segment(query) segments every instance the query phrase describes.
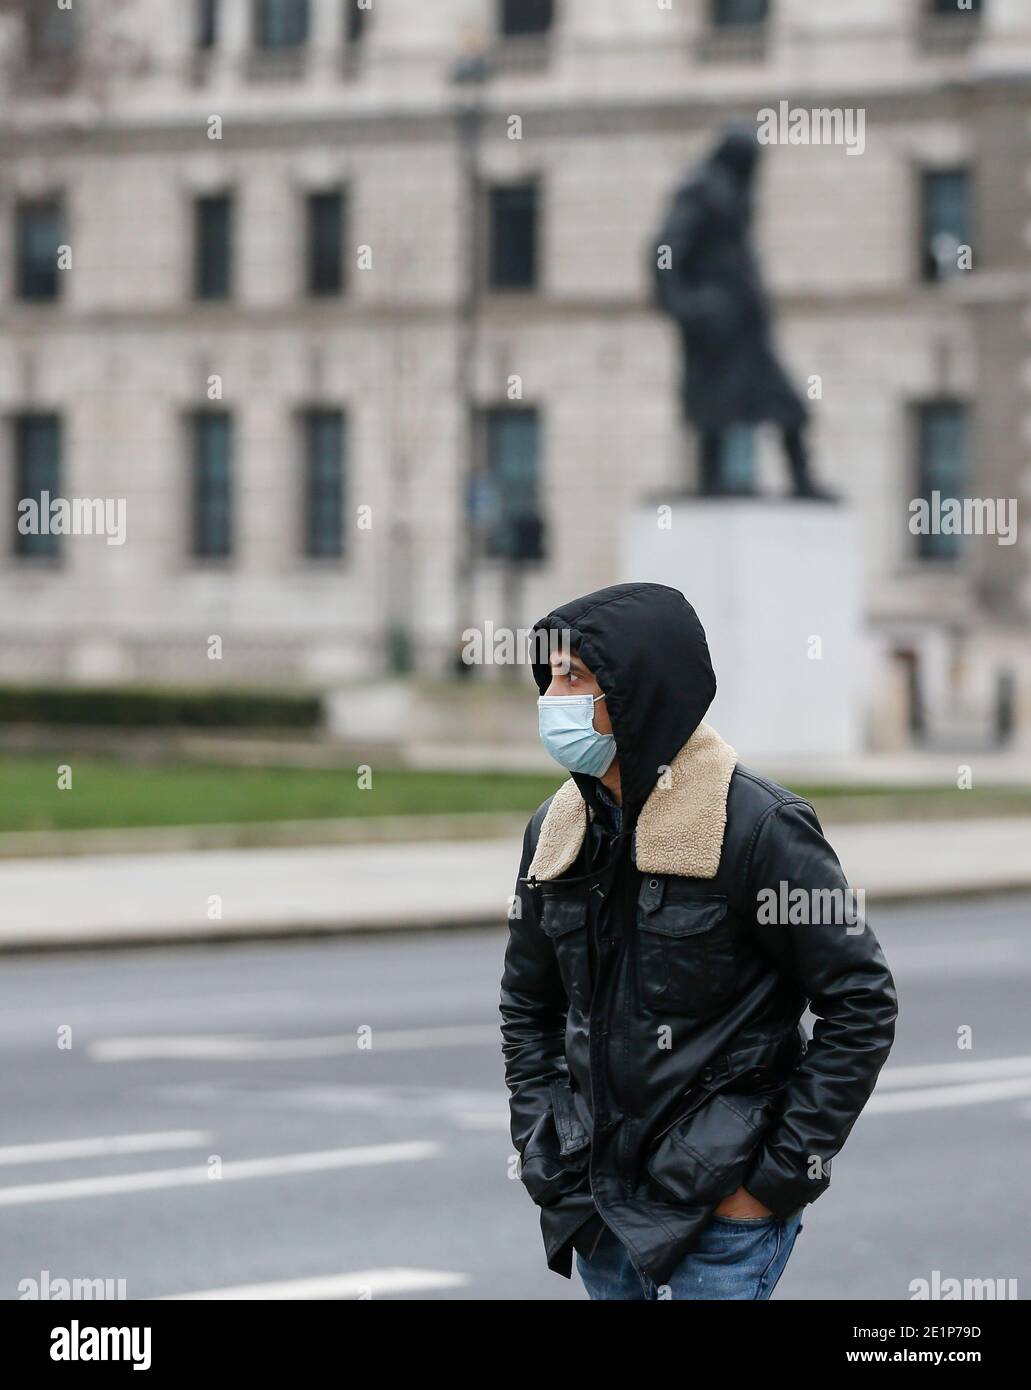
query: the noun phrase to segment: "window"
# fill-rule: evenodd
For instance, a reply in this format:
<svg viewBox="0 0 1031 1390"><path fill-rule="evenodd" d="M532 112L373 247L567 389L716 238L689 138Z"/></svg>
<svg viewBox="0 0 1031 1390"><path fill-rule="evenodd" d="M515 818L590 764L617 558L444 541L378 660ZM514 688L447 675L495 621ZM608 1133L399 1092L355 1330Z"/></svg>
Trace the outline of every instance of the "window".
<svg viewBox="0 0 1031 1390"><path fill-rule="evenodd" d="M954 561L960 556L962 535L935 531L933 524L940 515L940 505L951 499L962 499L966 496L967 464L967 408L960 402L933 402L918 407L918 496L928 501L932 529L916 536L918 557L923 560Z"/></svg>
<svg viewBox="0 0 1031 1390"><path fill-rule="evenodd" d="M713 0L712 9L712 23L717 28L763 24L768 19L769 5L768 0Z"/></svg>
<svg viewBox="0 0 1031 1390"><path fill-rule="evenodd" d="M232 520L231 516L233 427L230 415L223 412L205 412L194 415L192 423L193 518L192 529L192 548L195 556L207 558L228 557L232 548Z"/></svg>
<svg viewBox="0 0 1031 1390"><path fill-rule="evenodd" d="M359 6L358 0L345 0L345 38L349 45L359 43L364 35L370 11Z"/></svg>
<svg viewBox="0 0 1031 1390"><path fill-rule="evenodd" d="M201 50L210 50L216 46L218 34L218 0L197 0L196 43L197 48Z"/></svg>
<svg viewBox="0 0 1031 1390"><path fill-rule="evenodd" d="M916 40L920 53L929 55L938 53L961 52L976 43L980 35L983 5L980 0L924 0Z"/></svg>
<svg viewBox="0 0 1031 1390"><path fill-rule="evenodd" d="M903 647L892 651L891 656L896 670L902 679L904 689L906 726L910 735L917 741L925 735L927 726L922 674L919 653L911 647Z"/></svg>
<svg viewBox="0 0 1031 1390"><path fill-rule="evenodd" d="M515 409L498 408L486 411L487 550L489 555L514 561L534 561L544 558L543 526L539 511L538 488L539 422L535 408Z"/></svg>
<svg viewBox="0 0 1031 1390"><path fill-rule="evenodd" d="M547 33L553 24L554 10L553 0L501 0L500 29L504 36L514 36Z"/></svg>
<svg viewBox="0 0 1031 1390"><path fill-rule="evenodd" d="M60 496L61 424L58 416L51 414L23 414L13 420L15 468L15 554L21 557L57 557L60 553L61 535L49 532L50 501ZM33 507L21 506L30 501Z"/></svg>
<svg viewBox="0 0 1031 1390"><path fill-rule="evenodd" d="M59 8L55 0L50 3L43 3L33 0L32 4L25 7L29 12L26 19L26 37L28 62L33 66L55 63L70 56L77 45L77 16L74 7Z"/></svg>
<svg viewBox="0 0 1031 1390"><path fill-rule="evenodd" d="M232 199L227 193L198 197L195 206L195 294L198 299L224 299L230 296L231 286Z"/></svg>
<svg viewBox="0 0 1031 1390"><path fill-rule="evenodd" d="M532 184L498 187L489 190L489 255L488 280L490 287L501 289L532 289L536 282L536 259L537 186Z"/></svg>
<svg viewBox="0 0 1031 1390"><path fill-rule="evenodd" d="M304 542L306 555L316 558L337 558L343 554L343 526L345 447L345 421L341 411L332 409L310 409L303 417L305 480Z"/></svg>
<svg viewBox="0 0 1031 1390"><path fill-rule="evenodd" d="M343 242L344 200L341 192L322 192L309 195L307 202L307 291L310 296L324 296L339 295L344 287Z"/></svg>
<svg viewBox="0 0 1031 1390"><path fill-rule="evenodd" d="M59 297L59 278L58 255L63 236L63 216L60 200L56 198L42 200L24 201L18 204L16 212L16 294L19 299L31 301L48 301Z"/></svg>
<svg viewBox="0 0 1031 1390"><path fill-rule="evenodd" d="M923 176L922 203L922 273L924 280L934 282L949 279L962 272L963 268L960 248L969 245L970 219L970 182L968 172L963 169L926 171Z"/></svg>
<svg viewBox="0 0 1031 1390"><path fill-rule="evenodd" d="M309 34L309 0L256 0L255 33L258 47L265 49L299 48L307 42Z"/></svg>

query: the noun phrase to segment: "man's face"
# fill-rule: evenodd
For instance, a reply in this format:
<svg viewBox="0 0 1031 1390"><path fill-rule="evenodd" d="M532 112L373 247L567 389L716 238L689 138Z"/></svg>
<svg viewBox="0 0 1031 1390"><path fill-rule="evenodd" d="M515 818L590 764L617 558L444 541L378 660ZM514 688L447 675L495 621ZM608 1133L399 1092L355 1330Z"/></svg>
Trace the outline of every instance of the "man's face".
<svg viewBox="0 0 1031 1390"><path fill-rule="evenodd" d="M601 689L594 675L574 650L571 654L560 651L550 655L551 681L545 693L548 696L589 695L593 697L602 694ZM612 734L612 728L606 700L597 700L593 707L593 725L596 731L602 734Z"/></svg>

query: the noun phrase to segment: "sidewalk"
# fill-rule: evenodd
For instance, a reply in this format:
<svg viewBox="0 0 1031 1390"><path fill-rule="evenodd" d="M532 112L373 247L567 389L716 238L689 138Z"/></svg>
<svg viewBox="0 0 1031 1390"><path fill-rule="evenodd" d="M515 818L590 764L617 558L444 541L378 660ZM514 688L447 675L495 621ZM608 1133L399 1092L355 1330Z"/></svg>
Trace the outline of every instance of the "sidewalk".
<svg viewBox="0 0 1031 1390"><path fill-rule="evenodd" d="M227 939L298 933L478 925L503 926L518 867L519 836L458 841L102 855L0 862L0 949ZM853 888L865 890L868 910L887 900L1031 888L1031 818L1014 818L826 826Z"/></svg>

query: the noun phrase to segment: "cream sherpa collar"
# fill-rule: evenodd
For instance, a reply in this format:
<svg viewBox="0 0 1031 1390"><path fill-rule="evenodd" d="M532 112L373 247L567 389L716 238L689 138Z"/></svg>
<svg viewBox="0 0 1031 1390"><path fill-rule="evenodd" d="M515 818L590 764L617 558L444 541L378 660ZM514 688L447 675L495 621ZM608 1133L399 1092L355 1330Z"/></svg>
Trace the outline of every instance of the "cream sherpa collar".
<svg viewBox="0 0 1031 1390"><path fill-rule="evenodd" d="M702 721L657 783L642 807L636 827L636 864L641 871L713 879L718 868L726 822L726 803L737 754L712 727ZM572 866L582 845L586 827L583 798L572 777L555 794L547 812L528 874L540 880L553 880Z"/></svg>

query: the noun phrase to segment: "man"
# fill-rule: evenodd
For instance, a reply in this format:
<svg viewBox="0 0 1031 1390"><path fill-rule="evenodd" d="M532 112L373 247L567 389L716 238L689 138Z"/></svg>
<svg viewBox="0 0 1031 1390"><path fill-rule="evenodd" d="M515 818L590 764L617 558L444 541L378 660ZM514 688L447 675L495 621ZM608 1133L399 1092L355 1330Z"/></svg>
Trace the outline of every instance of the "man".
<svg viewBox="0 0 1031 1390"><path fill-rule="evenodd" d="M501 989L503 1052L520 1178L539 1207L548 1267L570 1278L573 1254L591 1298L768 1299L800 1231L802 1210L828 1188L831 1164L864 1106L893 1042L897 1005L894 983L873 931L854 915L825 908L851 900L845 877L809 803L738 763L735 752L703 718L717 689L704 632L682 593L657 584L622 584L595 592L557 609L534 626L534 641L551 645L549 660L534 661L542 741L572 776L531 818L525 833ZM799 1020L808 1004L817 1019L811 1041Z"/></svg>

